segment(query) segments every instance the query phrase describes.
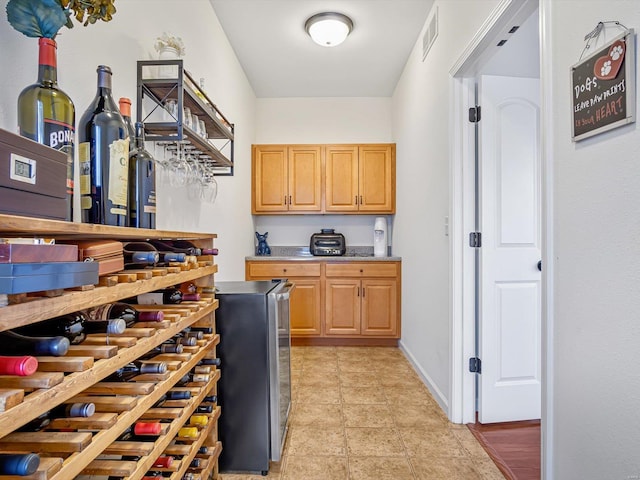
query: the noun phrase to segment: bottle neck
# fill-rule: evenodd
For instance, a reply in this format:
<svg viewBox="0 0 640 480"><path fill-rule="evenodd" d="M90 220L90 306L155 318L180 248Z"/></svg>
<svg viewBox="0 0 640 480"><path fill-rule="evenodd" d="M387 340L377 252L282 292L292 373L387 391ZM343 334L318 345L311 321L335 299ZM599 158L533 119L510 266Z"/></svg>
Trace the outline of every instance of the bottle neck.
<svg viewBox="0 0 640 480"><path fill-rule="evenodd" d="M39 58L38 81L40 84L47 85L57 85L57 64L56 43L54 40L47 38L39 38Z"/></svg>
<svg viewBox="0 0 640 480"><path fill-rule="evenodd" d="M135 145L136 149L140 149L140 150L144 149L145 136L144 131L144 125L140 122L136 122L135 129Z"/></svg>
<svg viewBox="0 0 640 480"><path fill-rule="evenodd" d="M107 67L99 66L97 70L98 76L97 82L98 94L101 96L107 96L111 97L112 93L112 75L111 70Z"/></svg>

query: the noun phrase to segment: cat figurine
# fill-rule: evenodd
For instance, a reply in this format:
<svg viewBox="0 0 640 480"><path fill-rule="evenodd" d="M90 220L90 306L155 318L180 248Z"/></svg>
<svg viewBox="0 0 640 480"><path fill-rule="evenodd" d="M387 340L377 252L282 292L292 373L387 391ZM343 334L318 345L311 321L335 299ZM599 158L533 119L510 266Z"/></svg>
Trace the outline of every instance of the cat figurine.
<svg viewBox="0 0 640 480"><path fill-rule="evenodd" d="M256 249L256 255L260 256L265 255L271 255L271 250L266 240L268 236L268 232L265 232L265 234L260 234L257 232L255 232L256 237L258 240L258 245Z"/></svg>

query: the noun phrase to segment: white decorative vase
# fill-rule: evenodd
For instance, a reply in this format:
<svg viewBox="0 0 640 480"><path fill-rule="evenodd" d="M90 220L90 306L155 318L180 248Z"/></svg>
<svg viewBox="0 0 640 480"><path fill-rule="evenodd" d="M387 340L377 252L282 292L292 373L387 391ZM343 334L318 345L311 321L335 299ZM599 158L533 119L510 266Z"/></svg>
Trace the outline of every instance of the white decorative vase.
<svg viewBox="0 0 640 480"><path fill-rule="evenodd" d="M159 60L173 60L181 58L178 51L176 48L169 46L163 46L159 51ZM178 70L177 66L173 65L164 65L158 67L158 78L178 78Z"/></svg>

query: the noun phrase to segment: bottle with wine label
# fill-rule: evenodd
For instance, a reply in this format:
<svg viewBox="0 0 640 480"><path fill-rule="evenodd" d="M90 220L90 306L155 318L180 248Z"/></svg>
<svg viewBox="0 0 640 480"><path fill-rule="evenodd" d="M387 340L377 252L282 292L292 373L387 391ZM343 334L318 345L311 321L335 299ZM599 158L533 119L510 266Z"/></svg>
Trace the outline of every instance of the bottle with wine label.
<svg viewBox="0 0 640 480"><path fill-rule="evenodd" d="M118 102L119 106L119 110L126 124L130 139L130 152L133 148L133 140L135 135L135 131L133 127L131 113L131 99L126 97L121 97Z"/></svg>
<svg viewBox="0 0 640 480"><path fill-rule="evenodd" d="M123 247L125 254L137 252L152 252L158 255L157 265L167 264L174 262L180 263L186 261L186 255L183 253L164 251L158 251L156 247L150 242L128 242L124 243Z"/></svg>
<svg viewBox="0 0 640 480"><path fill-rule="evenodd" d="M58 356L64 356L68 352L70 344L69 339L63 336L39 337L33 337L24 335L11 331L0 332L0 341L2 345L3 354L10 355Z"/></svg>
<svg viewBox="0 0 640 480"><path fill-rule="evenodd" d="M98 77L97 94L81 118L78 126L81 208L83 222L119 226L127 226L129 141L130 141L128 128L112 96L112 72L109 66L100 65L97 69Z"/></svg>
<svg viewBox="0 0 640 480"><path fill-rule="evenodd" d="M156 180L155 161L151 154L145 149L144 140L144 127L141 122L137 122L135 126L135 139L134 146L131 150L129 158L129 226L139 228L155 229L156 225Z"/></svg>
<svg viewBox="0 0 640 480"><path fill-rule="evenodd" d="M55 40L48 38L39 38L39 56L38 79L36 83L25 88L18 97L18 125L20 135L63 152L67 155L66 189L67 199L66 220L73 221L74 162L75 124L75 107L69 96L58 87L57 78L57 46Z"/></svg>
<svg viewBox="0 0 640 480"><path fill-rule="evenodd" d="M67 404L61 404L35 418L19 428L19 431L26 432L33 432L40 431L48 427L53 419L58 418L76 418L80 417L84 418L91 417L95 412L95 404L91 403L71 403Z"/></svg>

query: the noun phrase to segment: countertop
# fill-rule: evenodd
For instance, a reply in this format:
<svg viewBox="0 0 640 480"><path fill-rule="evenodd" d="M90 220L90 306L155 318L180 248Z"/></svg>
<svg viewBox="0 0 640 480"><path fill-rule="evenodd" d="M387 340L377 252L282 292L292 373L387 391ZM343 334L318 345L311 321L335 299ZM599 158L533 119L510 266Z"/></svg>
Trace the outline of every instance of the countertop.
<svg viewBox="0 0 640 480"><path fill-rule="evenodd" d="M373 247L360 247L356 246L347 248L346 254L342 256L314 256L309 253L308 247L271 246L271 255L257 255L244 257L246 261L320 261L343 262L352 262L371 261L378 262L401 261L401 257L396 256L378 257L373 257Z"/></svg>

